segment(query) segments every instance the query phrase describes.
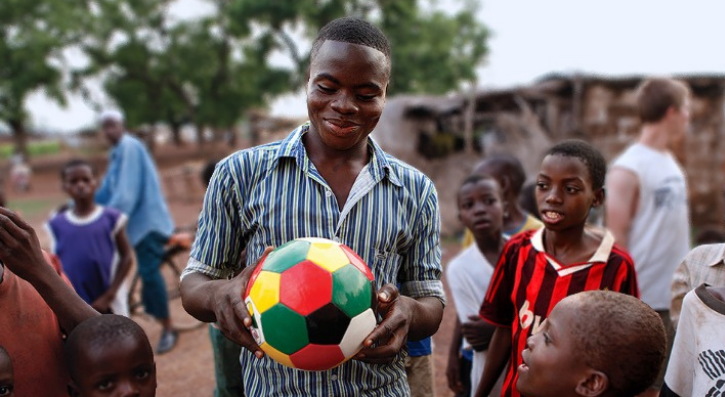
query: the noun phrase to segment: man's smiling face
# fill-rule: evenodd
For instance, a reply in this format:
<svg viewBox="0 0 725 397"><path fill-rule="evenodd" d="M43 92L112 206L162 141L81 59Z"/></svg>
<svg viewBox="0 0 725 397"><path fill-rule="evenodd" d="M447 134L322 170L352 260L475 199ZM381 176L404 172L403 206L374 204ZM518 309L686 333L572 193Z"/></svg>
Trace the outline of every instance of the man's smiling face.
<svg viewBox="0 0 725 397"><path fill-rule="evenodd" d="M321 46L312 60L310 68L310 76L307 86L307 105L312 130L317 133L325 145L336 150L347 150L364 141L376 126L384 107L390 71L389 61L383 53L370 47L342 42L327 40Z"/></svg>

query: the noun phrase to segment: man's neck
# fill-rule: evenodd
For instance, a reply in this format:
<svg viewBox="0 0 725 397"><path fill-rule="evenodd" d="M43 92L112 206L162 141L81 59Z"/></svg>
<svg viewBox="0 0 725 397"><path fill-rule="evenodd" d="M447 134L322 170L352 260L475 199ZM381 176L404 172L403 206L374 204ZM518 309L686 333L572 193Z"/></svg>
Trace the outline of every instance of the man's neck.
<svg viewBox="0 0 725 397"><path fill-rule="evenodd" d="M645 124L642 129L638 142L639 143L657 151L664 152L668 152L670 143L669 132L665 125L660 123L661 124Z"/></svg>
<svg viewBox="0 0 725 397"><path fill-rule="evenodd" d="M508 215L504 222L504 229L508 234L508 232L517 230L523 225L526 220L526 213L519 207L517 199L512 199L507 201Z"/></svg>
<svg viewBox="0 0 725 397"><path fill-rule="evenodd" d="M96 208L96 203L92 200L84 201L86 200L75 200L73 209L72 210L74 215L78 217L85 217L91 214Z"/></svg>

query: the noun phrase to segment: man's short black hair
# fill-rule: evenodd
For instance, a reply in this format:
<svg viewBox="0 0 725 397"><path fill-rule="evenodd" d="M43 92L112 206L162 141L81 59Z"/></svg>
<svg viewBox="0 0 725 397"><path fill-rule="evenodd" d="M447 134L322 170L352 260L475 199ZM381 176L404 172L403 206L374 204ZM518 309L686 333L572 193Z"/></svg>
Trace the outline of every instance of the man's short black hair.
<svg viewBox="0 0 725 397"><path fill-rule="evenodd" d="M477 171L486 167L492 167L495 173L494 177L499 178L503 176L507 176L510 182L510 187L511 191L515 196L519 196L526 179L526 173L520 160L511 154L500 153L488 156L475 167Z"/></svg>
<svg viewBox="0 0 725 397"><path fill-rule="evenodd" d="M607 169L606 161L600 151L590 144L581 140L564 140L551 148L546 155L558 155L568 157L572 157L580 159L585 165L589 172L593 189L596 190L604 187L605 180Z"/></svg>
<svg viewBox="0 0 725 397"><path fill-rule="evenodd" d="M362 19L354 17L342 17L334 20L325 25L319 32L312 45L310 56L310 61L314 60L320 48L324 42L328 40L360 45L366 46L377 50L381 52L385 55L389 69L391 62L391 50L389 41L382 31L377 27Z"/></svg>
<svg viewBox="0 0 725 397"><path fill-rule="evenodd" d="M61 180L65 180L66 173L69 169L80 166L86 166L90 168L92 174L95 174L95 170L93 166L89 161L82 159L72 159L65 163L60 172Z"/></svg>
<svg viewBox="0 0 725 397"><path fill-rule="evenodd" d="M148 338L142 328L132 320L124 316L109 314L92 317L84 321L73 330L66 341L65 348L67 366L72 380L77 381L78 360L83 351L90 350L98 350L128 339L139 340L148 345L149 352L153 352L150 345Z"/></svg>

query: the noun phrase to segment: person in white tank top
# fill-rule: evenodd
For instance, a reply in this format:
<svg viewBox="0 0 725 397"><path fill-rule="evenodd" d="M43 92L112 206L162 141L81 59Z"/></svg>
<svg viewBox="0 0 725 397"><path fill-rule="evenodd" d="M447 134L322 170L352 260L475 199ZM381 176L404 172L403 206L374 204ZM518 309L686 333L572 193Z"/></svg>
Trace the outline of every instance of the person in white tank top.
<svg viewBox="0 0 725 397"><path fill-rule="evenodd" d="M619 246L629 251L634 261L642 300L658 312L665 323L670 347L674 333L669 317L671 286L673 275L678 265L690 250L690 231L687 187L685 174L669 149L673 144L682 140L689 124L690 89L683 83L672 79L657 78L645 81L639 88L637 96L638 111L642 124L641 133L637 141L623 152L612 164L606 183L605 220L606 227L613 233ZM644 396L656 396L662 384L663 371L659 379Z"/></svg>

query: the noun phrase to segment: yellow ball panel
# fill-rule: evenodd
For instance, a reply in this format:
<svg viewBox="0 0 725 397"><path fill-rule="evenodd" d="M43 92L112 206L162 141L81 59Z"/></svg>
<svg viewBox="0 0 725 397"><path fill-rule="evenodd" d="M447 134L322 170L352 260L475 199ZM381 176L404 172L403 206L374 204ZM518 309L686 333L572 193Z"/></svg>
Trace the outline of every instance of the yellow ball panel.
<svg viewBox="0 0 725 397"><path fill-rule="evenodd" d="M277 273L265 271L262 271L258 276L251 289L249 295L260 314L272 307L279 302L280 281L281 275Z"/></svg>
<svg viewBox="0 0 725 397"><path fill-rule="evenodd" d="M311 261L332 273L350 263L349 259L339 245L333 242L316 241L311 244L306 258Z"/></svg>
<svg viewBox="0 0 725 397"><path fill-rule="evenodd" d="M264 343L259 346L268 356L277 362L288 367L295 368L295 367L291 360L289 356L275 349L271 345Z"/></svg>

